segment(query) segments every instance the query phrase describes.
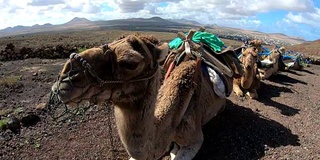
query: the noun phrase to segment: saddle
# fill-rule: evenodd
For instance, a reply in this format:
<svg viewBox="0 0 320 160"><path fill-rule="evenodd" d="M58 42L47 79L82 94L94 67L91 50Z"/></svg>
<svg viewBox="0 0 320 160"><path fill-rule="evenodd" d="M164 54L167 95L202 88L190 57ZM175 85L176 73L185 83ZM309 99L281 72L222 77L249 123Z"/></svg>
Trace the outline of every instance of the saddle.
<svg viewBox="0 0 320 160"><path fill-rule="evenodd" d="M242 76L242 67L239 60L236 55L234 50L231 48L227 48L221 52L217 52L212 49L207 43L201 42L197 42L197 43L192 40L192 37L197 30L191 29L186 36L183 32L178 32L178 36L183 42L177 50L172 50L167 57L164 63L163 67L166 72L165 79L169 76L174 67L179 65L180 63L189 59L193 59L197 60L197 65L196 72L200 72L200 67L206 73L206 77L210 78L209 77L208 70L213 70L217 73L224 83L226 96L230 95L232 91L232 81L227 80L227 78L240 77ZM205 30L202 28L197 32L202 32Z"/></svg>

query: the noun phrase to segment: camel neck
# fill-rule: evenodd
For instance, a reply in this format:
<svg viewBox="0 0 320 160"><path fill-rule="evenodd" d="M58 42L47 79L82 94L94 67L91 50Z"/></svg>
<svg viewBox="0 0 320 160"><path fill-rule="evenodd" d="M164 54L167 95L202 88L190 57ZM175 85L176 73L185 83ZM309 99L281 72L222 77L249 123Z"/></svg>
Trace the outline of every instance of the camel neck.
<svg viewBox="0 0 320 160"><path fill-rule="evenodd" d="M246 69L245 68L243 77L241 77L241 87L245 89L251 88L250 87L252 84L256 75L255 76L256 72L252 69Z"/></svg>
<svg viewBox="0 0 320 160"><path fill-rule="evenodd" d="M115 113L116 123L119 133L121 139L125 147L130 155L131 156L137 159L146 159L146 156L150 155L149 153L152 147L151 143L154 139L155 127L154 123L155 121L154 114L155 106L160 80L158 76L161 76L159 71L158 75L148 81L148 87L144 88L145 93L142 94L145 95L126 103L115 103Z"/></svg>

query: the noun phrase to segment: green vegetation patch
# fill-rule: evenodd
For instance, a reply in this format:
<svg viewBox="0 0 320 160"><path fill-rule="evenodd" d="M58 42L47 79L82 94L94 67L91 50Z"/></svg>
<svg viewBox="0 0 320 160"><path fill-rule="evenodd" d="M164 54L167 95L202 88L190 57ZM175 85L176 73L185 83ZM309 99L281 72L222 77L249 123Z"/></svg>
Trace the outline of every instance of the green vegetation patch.
<svg viewBox="0 0 320 160"><path fill-rule="evenodd" d="M0 112L0 116L4 116L8 114L13 112L13 109L1 109Z"/></svg>
<svg viewBox="0 0 320 160"><path fill-rule="evenodd" d="M7 117L6 119L4 119L0 120L0 131L4 131L6 128L6 126L9 120Z"/></svg>
<svg viewBox="0 0 320 160"><path fill-rule="evenodd" d="M18 83L16 82L19 82L19 79L20 81L22 76L8 76L6 77L1 77L0 80L0 86L4 85L8 86L12 86Z"/></svg>
<svg viewBox="0 0 320 160"><path fill-rule="evenodd" d="M84 51L88 49L85 47L80 47L82 48L78 48L77 51L79 53L83 52Z"/></svg>

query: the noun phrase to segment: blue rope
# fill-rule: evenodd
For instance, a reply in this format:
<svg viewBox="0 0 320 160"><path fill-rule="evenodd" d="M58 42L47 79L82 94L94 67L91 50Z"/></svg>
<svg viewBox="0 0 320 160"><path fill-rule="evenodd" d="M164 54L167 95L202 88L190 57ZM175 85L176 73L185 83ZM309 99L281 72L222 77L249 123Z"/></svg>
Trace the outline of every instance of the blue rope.
<svg viewBox="0 0 320 160"><path fill-rule="evenodd" d="M257 54L261 56L263 55L266 55L267 56L271 54L269 53L260 52L260 53Z"/></svg>
<svg viewBox="0 0 320 160"><path fill-rule="evenodd" d="M296 59L297 58L289 55L283 55L283 59L286 60L291 59L295 61Z"/></svg>
<svg viewBox="0 0 320 160"><path fill-rule="evenodd" d="M270 49L269 51L266 47L262 46L261 47L265 52L270 53Z"/></svg>

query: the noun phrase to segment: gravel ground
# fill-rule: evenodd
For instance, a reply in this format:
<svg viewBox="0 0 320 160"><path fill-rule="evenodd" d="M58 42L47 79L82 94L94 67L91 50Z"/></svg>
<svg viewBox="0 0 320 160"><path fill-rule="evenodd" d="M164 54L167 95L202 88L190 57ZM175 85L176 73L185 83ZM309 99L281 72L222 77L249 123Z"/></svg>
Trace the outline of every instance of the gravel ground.
<svg viewBox="0 0 320 160"><path fill-rule="evenodd" d="M303 160L320 159L320 92L319 78L320 66L313 65L301 71L282 72L268 80L264 80L259 91L259 100L254 100L236 97L233 93L229 98L226 109L204 126L205 141L195 159L200 160L223 159L242 160L261 159L265 160L274 159L282 159ZM10 130L0 131L0 160L19 159L127 159L128 157L118 138L112 113L112 107L101 107L91 108L86 112L62 122L53 121L52 117L48 116L48 112L43 107L49 96L50 89L65 61L64 59L53 60L41 59L27 59L7 62L0 62L0 116L2 120L9 116L14 116L20 119L33 115L38 117L39 121L22 126L18 132L14 133Z"/></svg>

